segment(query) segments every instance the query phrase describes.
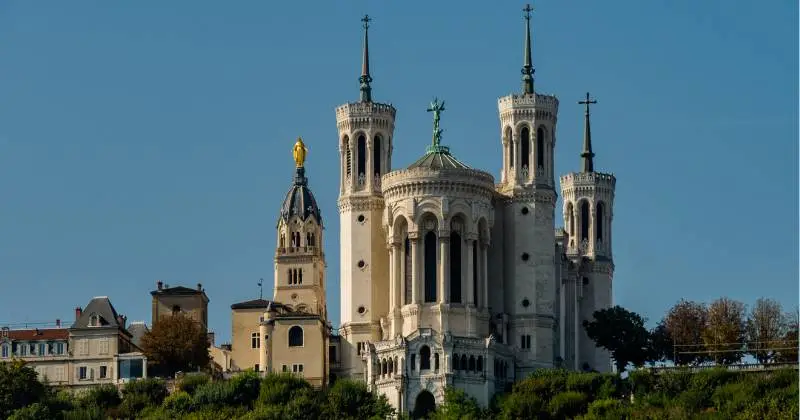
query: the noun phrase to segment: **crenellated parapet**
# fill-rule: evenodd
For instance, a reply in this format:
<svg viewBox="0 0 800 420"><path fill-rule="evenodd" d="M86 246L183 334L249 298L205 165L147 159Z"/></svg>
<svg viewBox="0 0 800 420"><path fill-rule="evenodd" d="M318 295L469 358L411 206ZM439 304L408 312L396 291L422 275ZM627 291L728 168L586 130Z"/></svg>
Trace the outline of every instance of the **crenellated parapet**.
<svg viewBox="0 0 800 420"><path fill-rule="evenodd" d="M377 128L393 133L396 113L396 109L390 104L385 104L370 102L357 102L355 103L347 103L336 108L336 112L337 128L341 131L354 131L358 129Z"/></svg>

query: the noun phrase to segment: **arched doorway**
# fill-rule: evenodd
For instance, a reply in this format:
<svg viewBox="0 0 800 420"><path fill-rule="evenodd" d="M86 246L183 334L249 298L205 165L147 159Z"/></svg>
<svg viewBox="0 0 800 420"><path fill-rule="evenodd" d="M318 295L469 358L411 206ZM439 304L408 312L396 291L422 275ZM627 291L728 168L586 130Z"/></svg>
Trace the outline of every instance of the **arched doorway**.
<svg viewBox="0 0 800 420"><path fill-rule="evenodd" d="M421 391L416 398L413 412L412 413L412 419L425 419L430 413L434 411L436 407L435 398L432 393L426 390Z"/></svg>

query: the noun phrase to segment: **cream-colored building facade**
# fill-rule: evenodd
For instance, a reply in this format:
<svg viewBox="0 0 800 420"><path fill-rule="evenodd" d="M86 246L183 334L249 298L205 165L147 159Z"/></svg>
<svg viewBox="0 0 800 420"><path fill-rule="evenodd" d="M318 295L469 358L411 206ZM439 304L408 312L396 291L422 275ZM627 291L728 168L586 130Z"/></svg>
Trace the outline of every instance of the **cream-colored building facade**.
<svg viewBox="0 0 800 420"><path fill-rule="evenodd" d="M442 143L439 123L445 104L435 101L428 110L434 112L434 142L419 159L407 168L393 168L394 139L396 108L373 101L366 24L364 34L360 100L336 108L340 158L339 210L341 227L340 248L341 312L341 364L334 374L364 379L371 388L385 395L400 411L425 411L442 401L444 388L451 385L464 390L486 406L493 395L538 368L562 366L572 369L611 370L610 357L589 340L580 324L596 310L612 306L613 263L611 245L615 176L594 170L588 105L594 102L587 95L584 142L580 171L556 177L554 163L559 99L535 90L531 54L530 15L527 11L522 90L498 99L499 133L497 146L503 150L499 183L491 174L463 163ZM562 194L565 228L556 228L555 215L558 186Z"/></svg>
<svg viewBox="0 0 800 420"><path fill-rule="evenodd" d="M147 376L147 360L133 341L133 337L126 327L127 318L118 314L108 297L94 297L85 308L78 307L75 311L75 322L68 328L61 328L59 320L56 328L12 330L8 328L0 328L0 363L17 359L22 360L36 371L41 379L52 385L77 390L82 390L100 384L120 384L126 381Z"/></svg>
<svg viewBox="0 0 800 420"><path fill-rule="evenodd" d="M331 329L327 318L325 264L323 248L323 229L322 216L305 174L305 159L307 151L302 139L298 139L293 150L296 166L294 179L281 207L277 225L277 240L274 261L274 280L273 301L260 299L232 304L232 335L229 372L250 369L261 372L289 372L303 377L315 386L328 385L329 371L328 349Z"/></svg>

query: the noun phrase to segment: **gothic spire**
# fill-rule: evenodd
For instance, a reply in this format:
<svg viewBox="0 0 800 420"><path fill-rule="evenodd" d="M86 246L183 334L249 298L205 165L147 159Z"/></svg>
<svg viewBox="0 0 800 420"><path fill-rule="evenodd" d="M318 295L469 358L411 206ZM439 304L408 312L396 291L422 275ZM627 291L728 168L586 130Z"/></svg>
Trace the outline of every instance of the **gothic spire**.
<svg viewBox="0 0 800 420"><path fill-rule="evenodd" d="M522 10L525 12L526 30L526 34L524 52L524 61L522 71L522 78L523 94L534 94L534 82L533 75L535 71L532 64L531 45L531 37L530 20L533 9L529 4Z"/></svg>
<svg viewBox="0 0 800 420"><path fill-rule="evenodd" d="M371 89L371 85L372 77L370 76L369 65L368 31L369 23L372 19L366 14L361 20L363 23L364 33L362 67L362 73L359 78L360 86L360 102L372 102Z"/></svg>
<svg viewBox="0 0 800 420"><path fill-rule="evenodd" d="M581 155L581 171L585 173L588 172L594 172L593 163L593 159L595 155L592 151L590 121L590 105L598 103L597 101L590 98L589 92L587 92L584 100L577 102L580 104L585 105L585 123L584 134L583 149Z"/></svg>

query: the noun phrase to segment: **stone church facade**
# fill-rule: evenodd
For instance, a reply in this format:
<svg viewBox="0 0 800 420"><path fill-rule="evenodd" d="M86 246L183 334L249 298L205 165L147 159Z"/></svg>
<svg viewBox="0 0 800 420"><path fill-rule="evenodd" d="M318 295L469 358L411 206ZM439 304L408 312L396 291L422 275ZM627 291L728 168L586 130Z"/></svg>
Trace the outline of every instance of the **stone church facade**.
<svg viewBox="0 0 800 420"><path fill-rule="evenodd" d="M234 337L230 365L269 372L286 371L304 376L320 387L342 376L364 380L372 390L382 393L402 412L425 411L442 402L445 387L459 387L486 406L494 395L538 368L557 367L610 371L610 356L588 339L581 325L595 310L612 306L612 229L615 176L594 171L588 106L594 102L587 93L584 140L580 171L556 177L554 165L559 99L534 90L529 8L526 12L525 51L521 92L498 98L499 126L498 146L503 150L499 182L488 172L462 163L440 140L439 118L445 103L436 101L430 105L434 115L433 143L418 160L405 169L392 166L396 110L392 105L373 101L368 46L368 16L364 20L363 58L359 100L336 108L340 169L339 182L341 327L336 335L331 331L327 313L325 260L322 250L323 219L306 177L305 147L300 139L293 148L297 172L278 217L274 301L258 300L233 304ZM562 194L564 229L554 225L558 190Z"/></svg>
<svg viewBox="0 0 800 420"><path fill-rule="evenodd" d="M595 310L612 306L612 280L614 268L611 246L615 176L594 171L588 106L595 102L587 95L584 141L580 171L556 177L554 167L558 98L535 91L531 55L530 10L526 12L525 52L521 92L499 98L499 146L503 149L499 183L489 172L468 166L437 141L438 114L435 118L434 143L414 164L397 170L392 164L396 108L373 100L369 67L368 18L364 24L363 61L359 101L339 106L336 110L340 157L339 211L341 227L341 295L340 364L334 375L364 379L371 388L387 396L393 405L406 413L442 402L444 387L459 387L486 406L493 395L538 368L560 366L572 369L611 370L610 356L587 338L581 325ZM557 187L563 199L564 228L555 227Z"/></svg>

